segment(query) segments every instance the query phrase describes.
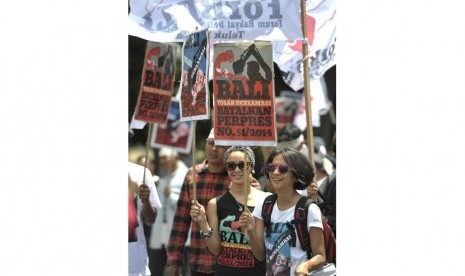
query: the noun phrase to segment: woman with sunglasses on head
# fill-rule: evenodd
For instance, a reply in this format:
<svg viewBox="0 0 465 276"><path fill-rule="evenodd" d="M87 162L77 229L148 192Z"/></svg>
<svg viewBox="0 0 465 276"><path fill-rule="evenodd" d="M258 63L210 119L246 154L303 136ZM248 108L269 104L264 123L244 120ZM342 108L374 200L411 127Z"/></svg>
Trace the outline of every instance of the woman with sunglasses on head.
<svg viewBox="0 0 465 276"><path fill-rule="evenodd" d="M262 215L262 209L264 202L259 202L253 212L243 212L240 218L241 227L247 227L254 256L259 260L266 260L266 275L285 275L289 276L296 275L307 275L311 271L322 267L326 261L321 214L320 210L316 204L310 204L308 209L307 226L309 232L312 255L311 259L307 259L307 252L303 250L293 224L296 205L301 196L296 190L302 190L307 188L313 180L315 173L315 169L311 162L301 153L293 149L286 148L272 152L267 159L265 167L267 177L276 191L277 199L272 208L269 227L265 235L265 227Z"/></svg>
<svg viewBox="0 0 465 276"><path fill-rule="evenodd" d="M193 220L197 222L201 230L201 236L204 238L209 251L218 256L216 270L216 275L231 275L252 276L265 275L265 263L254 258L251 248L249 238L240 227L239 218L246 205L249 210L253 210L255 206L271 193L265 193L247 184L247 203L245 200L244 177L248 177L249 182L252 180L252 171L255 164L255 157L251 147L236 146L232 146L225 152L223 160L228 174L231 180L230 189L224 195L211 199L208 204L208 214L206 214L204 207L197 202L192 203L190 214ZM247 161L246 163L245 154L247 155Z"/></svg>

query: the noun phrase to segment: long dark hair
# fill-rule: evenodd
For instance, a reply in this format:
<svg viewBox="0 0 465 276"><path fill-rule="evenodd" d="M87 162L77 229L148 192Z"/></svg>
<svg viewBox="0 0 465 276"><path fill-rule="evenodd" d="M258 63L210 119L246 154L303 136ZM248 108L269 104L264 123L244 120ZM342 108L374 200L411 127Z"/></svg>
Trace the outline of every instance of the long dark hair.
<svg viewBox="0 0 465 276"><path fill-rule="evenodd" d="M277 150L273 151L266 160L266 164L271 163L276 156L281 155L287 164L291 167L291 171L296 179L296 181L294 184L294 189L298 190L302 190L307 188L312 182L314 178L315 174L315 167L305 155L298 151L290 148L283 148L285 149ZM265 172L268 179L270 179L269 173Z"/></svg>

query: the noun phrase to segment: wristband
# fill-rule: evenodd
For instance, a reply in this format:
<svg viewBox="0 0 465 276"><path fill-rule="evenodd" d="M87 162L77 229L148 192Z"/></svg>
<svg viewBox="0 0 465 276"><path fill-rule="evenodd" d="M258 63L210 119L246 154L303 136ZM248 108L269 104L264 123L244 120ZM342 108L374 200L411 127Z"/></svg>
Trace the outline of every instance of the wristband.
<svg viewBox="0 0 465 276"><path fill-rule="evenodd" d="M203 232L204 231L200 230L200 234L203 239L207 239L211 237L213 235L213 231L210 227L210 229L207 233L203 233Z"/></svg>

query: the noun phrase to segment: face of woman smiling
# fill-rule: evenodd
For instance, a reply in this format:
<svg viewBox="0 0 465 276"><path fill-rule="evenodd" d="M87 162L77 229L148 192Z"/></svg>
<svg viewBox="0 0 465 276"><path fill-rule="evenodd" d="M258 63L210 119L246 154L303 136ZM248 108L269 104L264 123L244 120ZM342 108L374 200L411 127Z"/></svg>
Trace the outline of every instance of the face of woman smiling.
<svg viewBox="0 0 465 276"><path fill-rule="evenodd" d="M294 189L294 183L296 180L291 170L288 170L285 174L281 174L278 169L279 165L283 164L287 164L282 155L278 155L273 158L272 164L276 166L275 170L272 172L267 172L269 175L270 181L274 189L278 190L289 189Z"/></svg>
<svg viewBox="0 0 465 276"><path fill-rule="evenodd" d="M250 174L251 170L251 165L249 166L244 166L244 169L242 170L237 166L235 166L234 170L229 170L228 167L228 163L232 164L233 163L237 165L237 164L244 163L245 159L244 152L238 151L233 151L235 152L231 152L226 161L226 166L228 174L233 184L237 184L242 185L244 184L244 176L248 170L249 174Z"/></svg>

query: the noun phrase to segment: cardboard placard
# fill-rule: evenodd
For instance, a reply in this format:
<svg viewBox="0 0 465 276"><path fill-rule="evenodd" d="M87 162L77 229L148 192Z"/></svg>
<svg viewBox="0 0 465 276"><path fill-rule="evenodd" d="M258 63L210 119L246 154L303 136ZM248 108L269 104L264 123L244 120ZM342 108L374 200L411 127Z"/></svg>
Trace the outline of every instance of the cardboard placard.
<svg viewBox="0 0 465 276"><path fill-rule="evenodd" d="M209 46L208 31L205 29L188 35L187 35L183 45L181 83L181 121L200 120L209 119L210 115L209 94L208 86L209 58L210 47Z"/></svg>
<svg viewBox="0 0 465 276"><path fill-rule="evenodd" d="M171 101L170 111L168 117L166 125L160 125L154 124L153 132L151 139L151 147L156 148L170 148L175 150L181 153L190 153L192 146L192 138L193 134L191 130L192 128L192 123L188 121L189 122L184 122L180 121L180 114L179 101L173 97Z"/></svg>
<svg viewBox="0 0 465 276"><path fill-rule="evenodd" d="M173 93L175 66L175 56L176 48L172 45L149 41L148 40L147 45L140 91L136 108L135 119L151 123L166 124L171 100Z"/></svg>
<svg viewBox="0 0 465 276"><path fill-rule="evenodd" d="M214 128L215 144L222 145L272 146L276 146L275 108L274 101L274 94L272 48L271 42L262 41L253 43L222 43L214 45L214 74L213 78L214 84Z"/></svg>

